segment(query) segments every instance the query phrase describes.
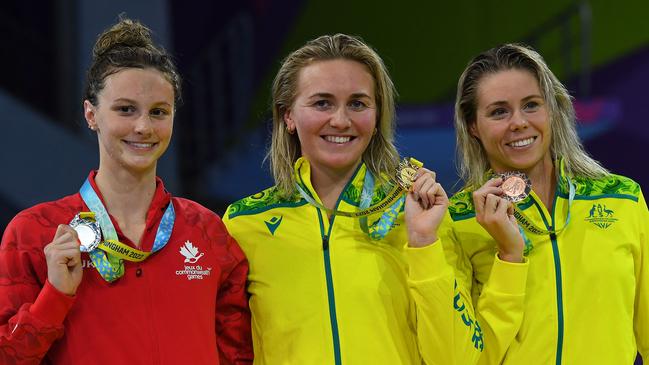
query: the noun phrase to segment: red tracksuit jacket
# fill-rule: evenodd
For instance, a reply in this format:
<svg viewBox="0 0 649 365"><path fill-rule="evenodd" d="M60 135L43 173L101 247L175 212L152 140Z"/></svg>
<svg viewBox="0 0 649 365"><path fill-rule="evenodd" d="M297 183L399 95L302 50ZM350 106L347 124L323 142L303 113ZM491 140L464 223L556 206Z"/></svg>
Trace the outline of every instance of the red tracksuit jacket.
<svg viewBox="0 0 649 365"><path fill-rule="evenodd" d="M164 248L141 263L125 262L125 275L111 284L103 280L86 253L82 253L83 278L74 298L59 292L47 281L47 268L43 249L53 238L58 224L68 224L79 211L89 211L78 193L53 202L43 203L19 213L7 226L0 247L0 364L63 364L67 365L136 364L230 364L249 363L252 359L249 313L245 287L248 264L238 244L230 236L217 215L193 201L170 196L158 178L156 192L147 215L145 231L142 238L142 249L150 252L158 225L168 204L173 201L176 215L172 236ZM192 258L185 257L179 250L189 242L199 250ZM113 219L120 241L132 245L124 235ZM94 189L101 197L91 173L89 178Z"/></svg>

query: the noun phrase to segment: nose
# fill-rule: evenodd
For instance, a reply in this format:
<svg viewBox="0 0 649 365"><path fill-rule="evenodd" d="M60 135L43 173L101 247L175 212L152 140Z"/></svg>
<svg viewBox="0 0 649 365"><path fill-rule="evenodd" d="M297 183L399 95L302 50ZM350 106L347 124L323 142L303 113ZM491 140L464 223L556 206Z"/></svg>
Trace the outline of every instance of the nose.
<svg viewBox="0 0 649 365"><path fill-rule="evenodd" d="M337 129L345 129L351 127L351 118L348 113L345 107L339 107L333 114L330 119L330 125Z"/></svg>
<svg viewBox="0 0 649 365"><path fill-rule="evenodd" d="M510 122L510 129L513 131L521 129L524 129L528 127L528 123L522 111L518 110L513 114L511 119Z"/></svg>
<svg viewBox="0 0 649 365"><path fill-rule="evenodd" d="M134 129L137 134L144 135L151 133L152 127L152 123L150 115L146 114L144 114L137 119L135 123L135 127Z"/></svg>

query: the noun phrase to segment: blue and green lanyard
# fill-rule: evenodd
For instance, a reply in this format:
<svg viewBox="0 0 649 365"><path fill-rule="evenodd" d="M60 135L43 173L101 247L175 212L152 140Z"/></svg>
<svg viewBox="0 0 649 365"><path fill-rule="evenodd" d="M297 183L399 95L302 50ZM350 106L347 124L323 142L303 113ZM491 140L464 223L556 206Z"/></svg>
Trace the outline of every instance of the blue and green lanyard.
<svg viewBox="0 0 649 365"><path fill-rule="evenodd" d="M85 204L94 213L95 218L101 229L104 241L118 241L118 236L107 211L100 199L92 187L87 178L80 190L80 194ZM123 260L113 255L107 253L99 248L96 248L88 253L95 267L101 276L108 282L112 282L124 275L124 265ZM158 227L151 253L154 253L162 249L168 242L174 226L175 218L175 213L172 202L170 201Z"/></svg>
<svg viewBox="0 0 649 365"><path fill-rule="evenodd" d="M535 231L533 233L544 235L549 234L553 234L556 236L566 228L569 223L570 219L570 212L576 193L576 189L574 184L570 178L566 176L567 183L569 188L568 206L565 224L558 230L553 229L549 230L541 228L535 225L531 219L526 219ZM520 222L519 221L518 227L521 234L524 240L525 247L523 252L526 257L533 248L532 244ZM514 208L519 212L521 216L525 216L525 215L514 203Z"/></svg>
<svg viewBox="0 0 649 365"><path fill-rule="evenodd" d="M369 226L367 216L363 216L359 217L362 230L373 240L381 240L388 234L397 218L399 213L405 202L405 194L402 195L384 211L379 219ZM364 179L363 187L360 199L359 208L362 210L369 208L372 200L375 181L373 176L368 169ZM303 198L312 205L316 207L324 210L333 215L338 215L349 216L349 214L341 214L337 211L329 209L320 204L305 191L297 182L295 185L298 191Z"/></svg>

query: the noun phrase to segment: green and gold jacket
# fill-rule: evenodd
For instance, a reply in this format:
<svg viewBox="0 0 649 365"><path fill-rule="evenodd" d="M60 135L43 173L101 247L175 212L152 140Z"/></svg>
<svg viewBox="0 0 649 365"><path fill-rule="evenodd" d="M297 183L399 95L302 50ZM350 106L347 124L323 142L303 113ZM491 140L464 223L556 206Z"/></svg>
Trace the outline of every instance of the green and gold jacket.
<svg viewBox="0 0 649 365"><path fill-rule="evenodd" d="M341 216L327 217L326 212L309 203L300 194L282 199L274 187L231 204L225 215L224 221L230 233L238 242L248 258L250 267L248 289L252 314L255 364L462 364L475 364L483 347L481 331L475 320L468 293L456 284L453 269L447 264L440 241L423 248L407 248L407 234L402 210L384 239L373 240L362 230L359 219ZM343 191L337 204L337 210L357 212L367 167L361 165ZM310 182L310 167L307 160L299 159L295 167L297 181L305 192L321 203ZM390 188L379 184L373 191L372 203L380 202ZM378 216L370 216L368 220L373 223Z"/></svg>
<svg viewBox="0 0 649 365"><path fill-rule="evenodd" d="M462 191L452 197L449 211L452 219L442 235L449 252L449 259L457 268L458 281L471 291L478 320L484 332L485 348L480 364L632 364L638 350L647 362L649 353L649 215L644 197L638 184L626 177L614 175L598 180L571 178L576 194L569 204L569 179L559 171L558 186L551 211L547 209L534 192L517 204L522 215L518 218L531 245L526 264L513 264L500 261L496 256L496 242L476 221L471 191Z"/></svg>

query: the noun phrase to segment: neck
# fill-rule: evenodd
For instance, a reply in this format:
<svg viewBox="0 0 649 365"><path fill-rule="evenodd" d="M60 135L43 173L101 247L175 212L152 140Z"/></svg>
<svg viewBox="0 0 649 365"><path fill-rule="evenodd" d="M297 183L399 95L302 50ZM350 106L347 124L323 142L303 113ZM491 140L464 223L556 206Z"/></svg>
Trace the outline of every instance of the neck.
<svg viewBox="0 0 649 365"><path fill-rule="evenodd" d="M311 165L311 183L318 196L326 208L330 209L334 209L339 197L347 183L351 178L356 170L356 166L350 169L344 170L343 171L326 169L321 169L316 166Z"/></svg>
<svg viewBox="0 0 649 365"><path fill-rule="evenodd" d="M141 173L135 173L122 169L116 171L109 171L100 165L95 181L103 197L107 211L116 219L120 227L124 231L126 227L139 224L143 225L146 219L147 212L156 189L155 174L155 169Z"/></svg>
<svg viewBox="0 0 649 365"><path fill-rule="evenodd" d="M552 160L548 155L542 162L536 165L536 166L525 172L530 179L534 191L539 197L548 210L550 210L553 204L557 182L557 179L554 165Z"/></svg>

